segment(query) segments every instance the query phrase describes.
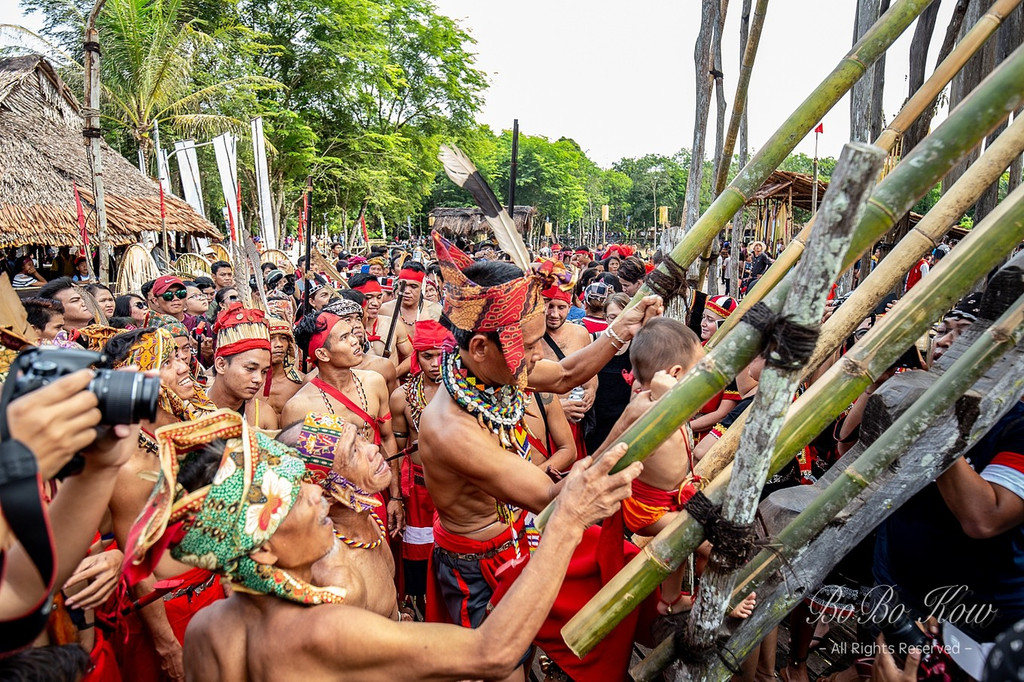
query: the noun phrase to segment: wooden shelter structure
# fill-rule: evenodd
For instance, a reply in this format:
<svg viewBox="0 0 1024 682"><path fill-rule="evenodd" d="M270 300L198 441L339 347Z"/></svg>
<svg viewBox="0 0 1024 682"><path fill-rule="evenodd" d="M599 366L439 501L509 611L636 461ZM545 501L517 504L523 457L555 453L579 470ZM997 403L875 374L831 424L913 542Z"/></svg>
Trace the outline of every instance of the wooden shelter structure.
<svg viewBox="0 0 1024 682"><path fill-rule="evenodd" d="M47 60L38 54L0 59L0 247L13 247L28 244L56 246L82 246L72 183L77 183L87 218L87 229L91 242L96 239L91 173L82 136L83 124L81 105ZM142 231L160 232L162 227L159 185L103 142L105 198L109 241L113 247L137 242ZM180 199L167 195L164 200L167 230L202 237L223 238L215 226Z"/></svg>
<svg viewBox="0 0 1024 682"><path fill-rule="evenodd" d="M484 236L490 234L490 229L487 224L481 209L474 207L460 208L435 208L429 212L428 219L432 228L438 230L442 235L460 237L477 242ZM532 206L526 206L516 205L514 209L513 219L517 228L524 236L528 240L533 230L537 209Z"/></svg>
<svg viewBox="0 0 1024 682"><path fill-rule="evenodd" d="M745 203L751 220L744 227L743 241L760 240L770 245L780 240L787 244L798 229L794 222L794 209L800 209L810 214L813 209L813 189L814 181L812 175L788 171L774 170L762 185ZM817 198L819 208L830 183L819 178ZM911 212L910 222L913 226L921 219L921 215Z"/></svg>

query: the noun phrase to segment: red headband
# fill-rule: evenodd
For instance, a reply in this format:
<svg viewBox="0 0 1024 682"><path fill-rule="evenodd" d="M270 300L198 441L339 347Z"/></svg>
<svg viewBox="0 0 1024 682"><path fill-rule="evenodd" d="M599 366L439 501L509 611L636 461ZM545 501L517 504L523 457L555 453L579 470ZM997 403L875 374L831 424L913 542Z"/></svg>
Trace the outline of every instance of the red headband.
<svg viewBox="0 0 1024 682"><path fill-rule="evenodd" d="M359 287L353 287L354 290L364 294L377 293L382 293L382 288L380 284L377 280L369 280Z"/></svg>
<svg viewBox="0 0 1024 682"><path fill-rule="evenodd" d="M406 268L401 270L398 276L398 280L405 280L414 281L422 284L425 273L408 268Z"/></svg>
<svg viewBox="0 0 1024 682"><path fill-rule="evenodd" d="M312 335L309 342L308 353L309 358L313 359L315 352L325 344L334 326L341 321L340 317L331 313L323 312L317 318L318 323L322 320L326 322L326 326L324 330L318 331Z"/></svg>
<svg viewBox="0 0 1024 682"><path fill-rule="evenodd" d="M430 319L416 322L411 340L414 350L410 364L410 370L412 374L417 374L420 370L418 359L418 352L429 350L453 350L455 346L455 340L451 332L437 321Z"/></svg>
<svg viewBox="0 0 1024 682"><path fill-rule="evenodd" d="M571 303L571 292L563 290L557 286L553 286L541 292L542 297L546 299L564 301L562 302Z"/></svg>

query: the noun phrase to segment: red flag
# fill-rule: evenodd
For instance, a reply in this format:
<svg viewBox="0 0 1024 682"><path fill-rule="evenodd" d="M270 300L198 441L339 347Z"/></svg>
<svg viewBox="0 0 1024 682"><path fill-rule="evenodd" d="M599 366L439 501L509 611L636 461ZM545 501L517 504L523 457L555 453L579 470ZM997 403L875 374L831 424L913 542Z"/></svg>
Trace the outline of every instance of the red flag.
<svg viewBox="0 0 1024 682"><path fill-rule="evenodd" d="M360 222L365 243L368 245L369 243L369 238L368 231L365 220L365 215L360 213Z"/></svg>
<svg viewBox="0 0 1024 682"><path fill-rule="evenodd" d="M819 125L815 128L813 132L823 134L823 123L819 123Z"/></svg>
<svg viewBox="0 0 1024 682"><path fill-rule="evenodd" d="M86 219L79 192L77 188L77 184L73 180L73 191L75 199L77 215L83 246L83 255L88 255L88 235L86 227Z"/></svg>

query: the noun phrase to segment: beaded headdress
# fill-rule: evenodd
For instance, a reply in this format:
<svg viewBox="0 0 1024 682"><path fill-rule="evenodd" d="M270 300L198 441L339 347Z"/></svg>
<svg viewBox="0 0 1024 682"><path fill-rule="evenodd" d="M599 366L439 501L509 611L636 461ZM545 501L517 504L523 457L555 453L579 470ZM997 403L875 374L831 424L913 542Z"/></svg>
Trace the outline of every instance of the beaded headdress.
<svg viewBox="0 0 1024 682"><path fill-rule="evenodd" d="M170 546L171 555L178 561L224 575L238 590L277 596L301 604L339 603L346 597L344 588L312 586L277 567L258 563L249 556L273 536L297 500L305 468L293 450L251 429L241 416L229 410L220 410L195 421L162 427L156 433L162 468L150 499L128 535L126 573L131 581L148 575L163 550ZM191 454L219 438L228 441L217 471L210 484L191 492L174 489L179 467Z"/></svg>
<svg viewBox="0 0 1024 682"><path fill-rule="evenodd" d="M524 323L543 312L540 293L546 283L545 277L530 274L494 286L479 286L461 272L473 263L472 259L434 231L432 235L445 284L443 311L450 322L459 329L468 332L497 332L506 363L520 388L527 385L526 360L522 327Z"/></svg>

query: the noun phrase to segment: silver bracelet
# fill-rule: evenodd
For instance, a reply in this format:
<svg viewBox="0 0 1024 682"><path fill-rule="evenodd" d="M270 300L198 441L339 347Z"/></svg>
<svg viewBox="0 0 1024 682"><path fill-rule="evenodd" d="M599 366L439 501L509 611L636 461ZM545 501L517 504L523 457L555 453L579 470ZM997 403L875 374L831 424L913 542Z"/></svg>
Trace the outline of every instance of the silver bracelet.
<svg viewBox="0 0 1024 682"><path fill-rule="evenodd" d="M610 325L605 329L605 333L611 338L617 341L620 345L620 347L624 346L626 343L612 328Z"/></svg>

